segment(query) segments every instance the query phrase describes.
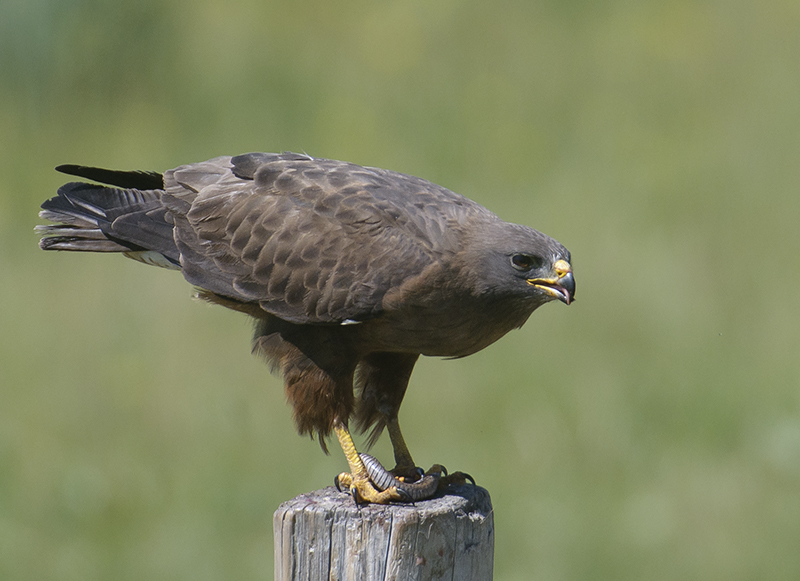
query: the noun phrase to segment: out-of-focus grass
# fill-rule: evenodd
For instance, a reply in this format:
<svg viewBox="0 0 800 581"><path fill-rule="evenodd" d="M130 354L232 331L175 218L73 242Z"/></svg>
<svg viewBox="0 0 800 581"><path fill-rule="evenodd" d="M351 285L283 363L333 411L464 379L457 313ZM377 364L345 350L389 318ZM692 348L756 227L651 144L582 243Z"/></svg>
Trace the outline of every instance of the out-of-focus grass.
<svg viewBox="0 0 800 581"><path fill-rule="evenodd" d="M800 574L800 365L798 358L800 123L800 12L795 1L542 3L394 2L60 2L37 0L0 4L0 462L0 579L271 579L271 513L285 498L329 483L344 461L294 434L279 382L249 352L249 324L243 316L189 300L190 289L180 276L110 256L40 253L32 230L38 206L64 180L50 169L61 162L160 170L226 153L295 150L418 174L481 201L507 219L535 226L560 239L574 254L579 302L545 307L523 328L482 353L460 361L421 361L401 414L416 460L468 471L493 494L497 529L496 579L796 579Z"/></svg>

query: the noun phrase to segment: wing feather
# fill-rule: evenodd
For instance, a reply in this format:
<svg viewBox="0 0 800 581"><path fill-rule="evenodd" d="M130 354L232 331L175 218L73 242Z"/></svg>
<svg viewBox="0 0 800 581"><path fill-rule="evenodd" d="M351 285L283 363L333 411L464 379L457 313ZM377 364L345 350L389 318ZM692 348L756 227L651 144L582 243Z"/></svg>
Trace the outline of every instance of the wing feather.
<svg viewBox="0 0 800 581"><path fill-rule="evenodd" d="M299 154L250 154L231 158L223 157L165 172L165 203L171 212L184 275L193 284L223 296L259 304L266 311L296 323L338 323L365 320L381 314L384 295L424 269L442 255L455 251L447 229L470 213L489 212L461 196L419 178L336 161L315 159Z"/></svg>

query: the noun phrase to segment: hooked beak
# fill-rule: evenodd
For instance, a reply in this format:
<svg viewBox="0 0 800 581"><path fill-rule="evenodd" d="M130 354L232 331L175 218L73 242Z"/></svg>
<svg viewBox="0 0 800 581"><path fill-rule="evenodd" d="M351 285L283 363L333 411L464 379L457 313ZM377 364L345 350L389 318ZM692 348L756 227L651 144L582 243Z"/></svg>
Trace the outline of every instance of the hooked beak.
<svg viewBox="0 0 800 581"><path fill-rule="evenodd" d="M555 276L551 278L543 278L527 279L527 282L551 296L563 302L568 305L574 301L575 295L575 282L571 265L566 261L562 259L557 261L554 265L554 270Z"/></svg>

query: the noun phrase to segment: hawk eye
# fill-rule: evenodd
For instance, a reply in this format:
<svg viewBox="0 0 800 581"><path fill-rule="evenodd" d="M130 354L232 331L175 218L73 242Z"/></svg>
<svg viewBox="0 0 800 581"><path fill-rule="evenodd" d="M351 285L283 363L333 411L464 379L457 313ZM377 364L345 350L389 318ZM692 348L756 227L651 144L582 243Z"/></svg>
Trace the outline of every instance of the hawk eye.
<svg viewBox="0 0 800 581"><path fill-rule="evenodd" d="M522 254L516 254L511 257L512 266L521 271L527 271L532 269L542 267L543 261L541 257Z"/></svg>

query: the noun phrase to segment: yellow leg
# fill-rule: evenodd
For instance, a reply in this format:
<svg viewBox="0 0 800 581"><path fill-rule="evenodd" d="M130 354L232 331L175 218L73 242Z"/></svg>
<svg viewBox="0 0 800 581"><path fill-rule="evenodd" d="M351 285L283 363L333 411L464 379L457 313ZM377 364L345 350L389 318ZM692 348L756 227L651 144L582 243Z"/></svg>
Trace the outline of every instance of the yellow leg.
<svg viewBox="0 0 800 581"><path fill-rule="evenodd" d="M381 492L376 489L370 481L366 468L359 456L347 426L338 422L333 427L349 465L350 473L342 473L337 478L338 484L348 488L356 503L364 503L387 504L391 502L404 500L399 491L393 486Z"/></svg>

